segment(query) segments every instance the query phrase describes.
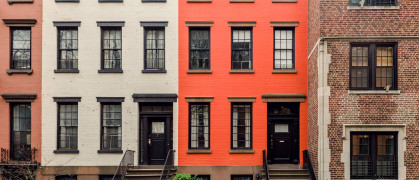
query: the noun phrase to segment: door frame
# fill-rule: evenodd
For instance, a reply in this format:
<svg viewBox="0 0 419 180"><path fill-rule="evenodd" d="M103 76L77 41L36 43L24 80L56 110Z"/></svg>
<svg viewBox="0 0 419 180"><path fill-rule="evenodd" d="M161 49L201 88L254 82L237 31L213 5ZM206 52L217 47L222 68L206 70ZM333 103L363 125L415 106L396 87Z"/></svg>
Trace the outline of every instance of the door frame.
<svg viewBox="0 0 419 180"><path fill-rule="evenodd" d="M138 152L139 156L138 157L138 164L141 165L149 165L150 155L148 151L148 146L147 137L149 129L149 123L151 120L151 118L165 118L165 123L166 141L166 151L168 151L173 148L173 116L172 112L168 113L169 112L155 112L153 113L144 113L140 114L139 121L139 132L138 137L139 141L138 146L139 151ZM143 161L141 161L142 156L143 157ZM142 148L143 145L143 150Z"/></svg>

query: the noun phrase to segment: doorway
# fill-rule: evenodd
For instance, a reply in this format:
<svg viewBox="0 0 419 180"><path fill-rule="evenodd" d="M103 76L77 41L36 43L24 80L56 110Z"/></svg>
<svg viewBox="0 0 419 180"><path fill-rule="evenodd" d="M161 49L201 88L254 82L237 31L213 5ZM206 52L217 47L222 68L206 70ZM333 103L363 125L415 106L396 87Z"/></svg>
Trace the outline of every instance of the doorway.
<svg viewBox="0 0 419 180"><path fill-rule="evenodd" d="M267 141L268 153L268 163L275 164L295 164L299 163L299 103L268 103L268 137Z"/></svg>

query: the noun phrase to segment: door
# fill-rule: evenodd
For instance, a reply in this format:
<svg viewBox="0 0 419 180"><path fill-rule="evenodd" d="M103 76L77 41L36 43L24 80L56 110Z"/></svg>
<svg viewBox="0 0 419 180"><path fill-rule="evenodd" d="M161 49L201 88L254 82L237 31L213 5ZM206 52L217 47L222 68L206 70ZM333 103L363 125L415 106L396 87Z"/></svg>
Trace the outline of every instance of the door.
<svg viewBox="0 0 419 180"><path fill-rule="evenodd" d="M166 153L167 152L166 145L166 123L165 118L151 118L148 124L149 125L148 132L148 140L149 164L154 165L162 165L165 163Z"/></svg>
<svg viewBox="0 0 419 180"><path fill-rule="evenodd" d="M276 122L272 122L272 124L270 127L270 143L267 145L270 146L270 157L271 163L293 163L293 148L294 144L293 135L293 126L292 122L289 122L280 121Z"/></svg>

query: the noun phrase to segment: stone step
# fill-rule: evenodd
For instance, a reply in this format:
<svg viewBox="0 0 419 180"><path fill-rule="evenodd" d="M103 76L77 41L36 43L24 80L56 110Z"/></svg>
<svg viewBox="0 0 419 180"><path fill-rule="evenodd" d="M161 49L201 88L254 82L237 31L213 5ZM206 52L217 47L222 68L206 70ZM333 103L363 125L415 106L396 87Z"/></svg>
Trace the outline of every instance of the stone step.
<svg viewBox="0 0 419 180"><path fill-rule="evenodd" d="M302 174L306 175L304 174L308 175L308 171L303 169L304 170L297 169L293 170L287 169L269 169L269 173L272 174Z"/></svg>
<svg viewBox="0 0 419 180"><path fill-rule="evenodd" d="M272 179L310 179L309 175L307 174L269 174L271 180Z"/></svg>

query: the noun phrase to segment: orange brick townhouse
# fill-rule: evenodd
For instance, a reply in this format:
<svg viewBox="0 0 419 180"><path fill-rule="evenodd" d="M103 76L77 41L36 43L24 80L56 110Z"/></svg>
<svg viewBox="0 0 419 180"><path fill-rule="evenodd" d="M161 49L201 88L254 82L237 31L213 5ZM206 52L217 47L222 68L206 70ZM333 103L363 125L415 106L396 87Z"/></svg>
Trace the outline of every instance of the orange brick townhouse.
<svg viewBox="0 0 419 180"><path fill-rule="evenodd" d="M308 17L306 0L290 1L274 0L179 0L179 118L178 163L177 172L196 174L205 179L224 179L242 180L259 179L265 177L265 169L270 169L271 177L288 178L308 178L307 170L302 170L303 160L303 151L307 150L308 128L307 116L308 112L307 91L307 61ZM292 171L303 171L289 177L285 169ZM264 160L264 149L266 155Z"/></svg>
<svg viewBox="0 0 419 180"><path fill-rule="evenodd" d="M0 160L0 179L25 179L24 174L28 175L32 173L36 173L41 157L41 97L41 47L42 13L42 1L38 0L2 0L0 3L0 106L0 147L1 151ZM24 171L25 173L18 173Z"/></svg>

